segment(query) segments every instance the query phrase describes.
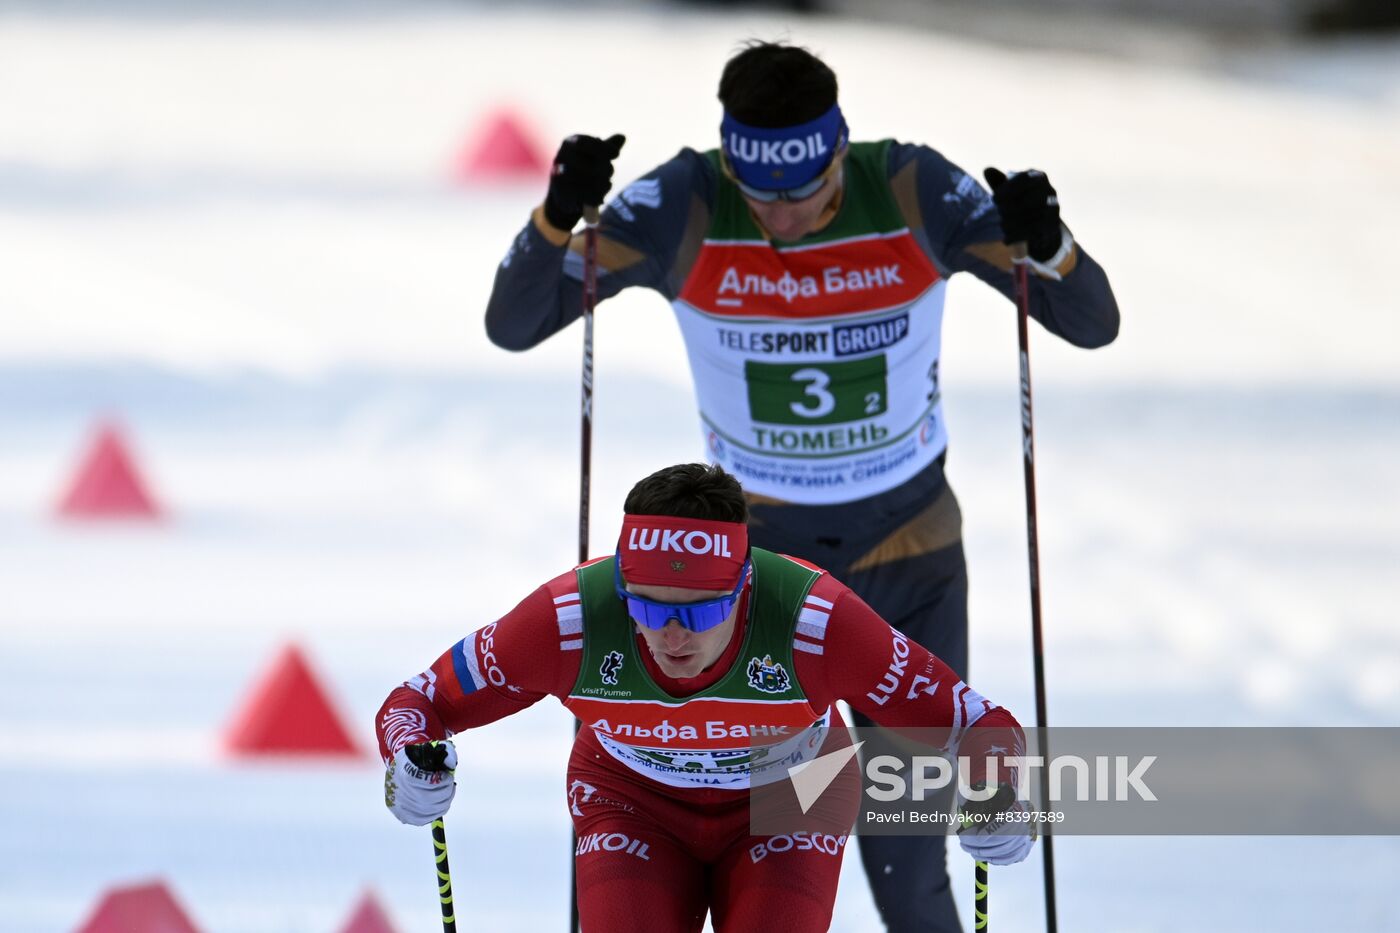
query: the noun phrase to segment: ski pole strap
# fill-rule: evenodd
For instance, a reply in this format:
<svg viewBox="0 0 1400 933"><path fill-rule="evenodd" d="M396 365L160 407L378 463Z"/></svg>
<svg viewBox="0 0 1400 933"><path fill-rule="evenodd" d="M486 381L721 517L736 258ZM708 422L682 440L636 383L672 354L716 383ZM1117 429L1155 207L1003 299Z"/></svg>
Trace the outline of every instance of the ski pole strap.
<svg viewBox="0 0 1400 933"><path fill-rule="evenodd" d="M456 929L447 847L443 820L439 818L430 824L435 852L435 859L439 883L438 887L444 933L455 933Z"/></svg>
<svg viewBox="0 0 1400 933"><path fill-rule="evenodd" d="M978 859L975 863L975 902L974 906L975 930L985 932L988 928L988 864Z"/></svg>

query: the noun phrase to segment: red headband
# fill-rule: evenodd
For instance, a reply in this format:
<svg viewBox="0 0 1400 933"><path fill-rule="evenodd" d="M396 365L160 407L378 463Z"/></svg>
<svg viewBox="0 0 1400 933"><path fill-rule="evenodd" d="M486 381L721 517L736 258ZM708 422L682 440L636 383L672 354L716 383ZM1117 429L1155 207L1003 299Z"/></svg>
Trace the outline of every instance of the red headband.
<svg viewBox="0 0 1400 933"><path fill-rule="evenodd" d="M621 572L627 583L680 587L707 590L730 590L734 588L748 554L747 526L743 523L712 521L664 516L626 514L618 544Z"/></svg>

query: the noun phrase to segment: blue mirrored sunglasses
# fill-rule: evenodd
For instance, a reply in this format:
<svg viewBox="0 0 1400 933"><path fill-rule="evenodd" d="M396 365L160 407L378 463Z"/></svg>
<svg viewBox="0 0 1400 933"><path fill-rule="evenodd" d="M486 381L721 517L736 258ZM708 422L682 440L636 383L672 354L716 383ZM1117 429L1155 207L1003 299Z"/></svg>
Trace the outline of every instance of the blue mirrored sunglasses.
<svg viewBox="0 0 1400 933"><path fill-rule="evenodd" d="M741 570L738 583L730 594L703 601L682 604L653 601L629 592L625 589L620 572L620 554L615 559L615 588L618 596L626 603L629 614L634 621L648 629L657 630L663 629L671 619L677 620L682 627L693 632L703 632L719 625L727 619L739 597L748 578L752 563L746 560Z"/></svg>
<svg viewBox="0 0 1400 933"><path fill-rule="evenodd" d="M780 190L769 190L755 188L741 181L730 165L727 156L722 153L724 167L728 176L744 196L761 203L772 203L780 201L796 202L810 198L823 188L836 166L836 159L835 155L822 172L810 181L792 188Z"/></svg>

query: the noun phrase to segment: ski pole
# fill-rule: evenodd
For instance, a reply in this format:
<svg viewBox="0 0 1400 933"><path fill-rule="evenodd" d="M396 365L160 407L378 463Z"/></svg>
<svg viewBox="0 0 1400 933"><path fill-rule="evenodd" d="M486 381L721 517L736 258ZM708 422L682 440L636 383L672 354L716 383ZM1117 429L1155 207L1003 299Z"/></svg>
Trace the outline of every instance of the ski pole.
<svg viewBox="0 0 1400 933"><path fill-rule="evenodd" d="M975 930L984 933L988 930L988 864L980 860L975 860L975 900L974 904Z"/></svg>
<svg viewBox="0 0 1400 933"><path fill-rule="evenodd" d="M585 206L583 215L585 221L583 271L583 318L584 324L581 393L581 440L579 517L578 528L578 552L580 565L589 559L589 526L591 475L591 451L593 388L593 345L594 311L597 299L597 247L599 212L596 206Z"/></svg>
<svg viewBox="0 0 1400 933"><path fill-rule="evenodd" d="M441 817L430 823L438 881L438 889L444 933L455 933L456 929L450 873L444 823ZM409 760L418 767L428 771L444 771L447 748L436 743L427 742L406 746L406 753Z"/></svg>
<svg viewBox="0 0 1400 933"><path fill-rule="evenodd" d="M1039 754L1049 761L1046 697L1039 572L1038 533L1034 460L1034 436L1028 329L1029 307L1029 281L1026 243L1012 244L1014 293L1018 311L1018 326L1024 478L1027 530L1037 728L1041 742ZM1046 928L1049 933L1057 933L1053 847L1053 837L1047 831L1043 836L1044 891L1046 910ZM1040 800L1049 802L1048 767L1040 770Z"/></svg>
<svg viewBox="0 0 1400 933"><path fill-rule="evenodd" d="M439 883L438 887L444 933L455 933L456 929L450 871L443 819L438 818L431 825Z"/></svg>
<svg viewBox="0 0 1400 933"><path fill-rule="evenodd" d="M585 205L583 211L585 225L583 267L583 316L584 326L581 389L581 422L580 487L578 533L578 564L586 562L590 555L589 536L591 489L591 452L593 389L593 343L594 311L597 299L597 247L599 210L597 206ZM573 854L577 847L577 834L571 829L570 863L570 933L577 933L580 928L576 863ZM578 734L580 723L575 719L574 734Z"/></svg>

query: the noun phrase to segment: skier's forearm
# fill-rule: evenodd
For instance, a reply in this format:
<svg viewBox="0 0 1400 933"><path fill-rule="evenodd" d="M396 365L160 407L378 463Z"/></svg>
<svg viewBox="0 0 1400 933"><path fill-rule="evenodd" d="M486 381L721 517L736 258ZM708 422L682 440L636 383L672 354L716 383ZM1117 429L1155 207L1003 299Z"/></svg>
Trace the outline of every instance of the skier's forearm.
<svg viewBox="0 0 1400 933"><path fill-rule="evenodd" d="M568 249L567 241L561 244L550 240L533 218L517 236L505 258L498 267L485 318L487 335L492 342L503 349L521 351L532 348L580 317L582 308L580 283L564 274L564 262Z"/></svg>
<svg viewBox="0 0 1400 933"><path fill-rule="evenodd" d="M427 670L392 690L375 721L382 754L387 762L405 744L445 738L463 730L483 726L529 707L552 691L564 696L577 673L577 661L571 669L560 672L558 638L554 606L549 592L541 587L500 620L470 634L439 656Z"/></svg>
<svg viewBox="0 0 1400 933"><path fill-rule="evenodd" d="M466 730L486 725L527 708L541 697L537 694L506 695L491 688L475 690L466 695L448 685L440 690L426 683L422 675L392 691L376 716L376 728L382 757L387 763L404 745L447 738ZM436 663L430 671L436 672L440 665ZM425 693L432 688L432 700Z"/></svg>
<svg viewBox="0 0 1400 933"><path fill-rule="evenodd" d="M381 758L387 765L402 747L411 744L448 738L448 731L426 697L405 684L393 690L383 703L376 716L375 723Z"/></svg>
<svg viewBox="0 0 1400 933"><path fill-rule="evenodd" d="M1031 314L1049 331L1075 346L1088 349L1102 347L1112 342L1118 335L1120 320L1119 309L1104 269L1076 244L1077 260L1074 267L1059 282L1031 275Z"/></svg>
<svg viewBox="0 0 1400 933"><path fill-rule="evenodd" d="M647 287L674 298L668 286L680 244L689 226L694 205L708 202L714 175L703 157L689 149L682 152L627 188L602 211L597 241L597 299L601 303L628 287ZM497 271L485 318L488 339L505 350L529 350L582 316L582 238L554 226L540 206L514 241Z"/></svg>
<svg viewBox="0 0 1400 933"><path fill-rule="evenodd" d="M1088 349L1106 346L1117 337L1119 326L1119 309L1104 269L1076 243L1070 257L1061 268L1062 278L1058 281L1030 274L1030 315L1048 331L1075 346ZM1014 302L1014 288L1009 250L1000 242L985 242L967 247L962 266Z"/></svg>
<svg viewBox="0 0 1400 933"><path fill-rule="evenodd" d="M836 583L832 589L829 577L822 577L812 590L835 604L825 628L823 653L814 655L803 652L795 659L798 675L810 698L819 704L839 698L880 725L895 730L912 729L919 740L923 729L950 729L949 742L971 724L997 707L968 686L945 662L891 626L853 592Z"/></svg>
<svg viewBox="0 0 1400 933"><path fill-rule="evenodd" d="M957 757L968 760L969 784L975 785L987 779L986 762L988 758L1003 762L1007 756L1017 757L1025 755L1025 740L1023 731L1014 716L1004 708L999 706L988 710L973 718L970 727L963 732L957 750ZM1012 778L1001 765L1001 772L996 777L998 783L1008 783Z"/></svg>
<svg viewBox="0 0 1400 933"><path fill-rule="evenodd" d="M897 199L904 193L901 206L911 227L921 227L934 254L933 258L945 275L967 270L1014 301L1011 254L1000 214L986 190L962 169L927 147L895 144L891 150L890 170ZM1096 348L1114 341L1119 327L1119 311L1105 271L1074 241L1067 255L1045 259L1061 279L1031 275L1031 315L1052 333L1080 348ZM908 196L910 170L917 173L914 198ZM1058 224L1058 211L1052 221Z"/></svg>

